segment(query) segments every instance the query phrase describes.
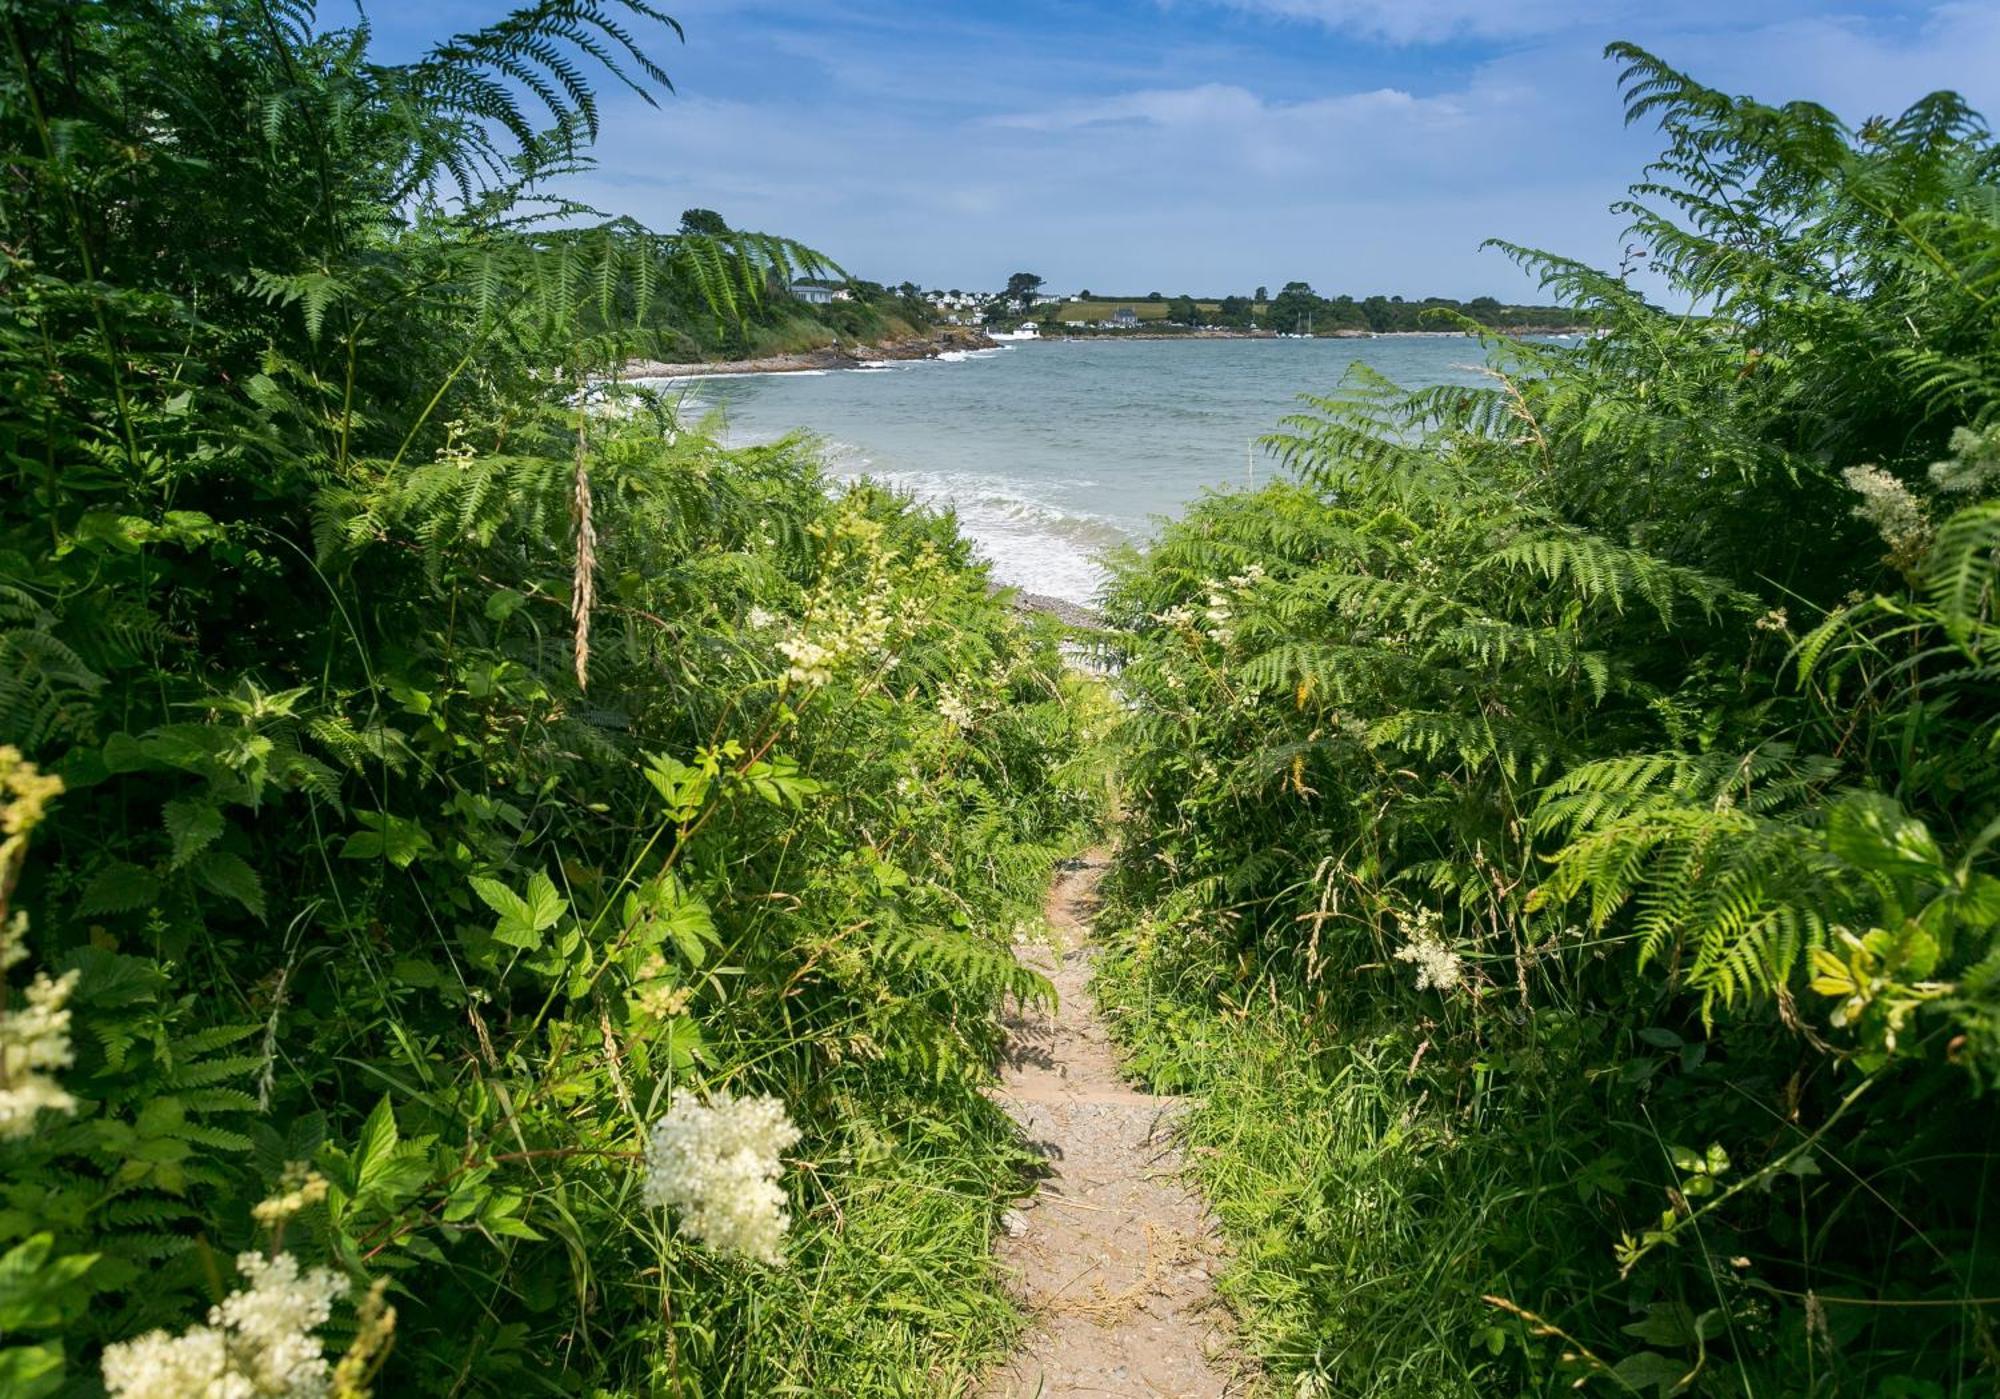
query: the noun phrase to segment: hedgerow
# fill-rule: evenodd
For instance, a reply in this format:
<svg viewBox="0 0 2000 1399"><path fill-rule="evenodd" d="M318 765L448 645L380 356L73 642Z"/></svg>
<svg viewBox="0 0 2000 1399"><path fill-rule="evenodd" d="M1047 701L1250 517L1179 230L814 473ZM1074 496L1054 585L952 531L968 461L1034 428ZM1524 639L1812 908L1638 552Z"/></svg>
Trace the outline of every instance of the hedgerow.
<svg viewBox="0 0 2000 1399"><path fill-rule="evenodd" d="M834 491L805 440L726 451L668 400L618 387L616 365L696 317L729 320L814 253L760 234L656 234L567 205L537 219L542 182L583 158L597 119L593 77L656 91L663 16L638 0L550 0L396 66L371 59L366 28L317 28L309 5L240 0L134 5L25 0L0 8L7 195L0 208L0 749L9 802L0 901L10 979L0 1016L0 1390L10 1395L241 1393L910 1394L950 1385L1005 1339L1014 1319L990 1272L989 1232L1025 1161L1010 1126L982 1096L999 996L1045 990L1008 952L1051 868L1098 817L1090 712L1049 634L997 598L950 521L872 486Z"/></svg>
<svg viewBox="0 0 2000 1399"><path fill-rule="evenodd" d="M1489 385L1405 392L1364 372L1303 406L1270 440L1292 480L1204 501L1123 566L1110 597L1130 714L1121 731L1129 816L1117 883L1121 939L1105 982L1144 1067L1206 1097L1189 1130L1241 1257L1231 1283L1254 1338L1303 1394L1642 1393L1947 1395L1992 1386L1999 1273L1991 1217L2000 980L2000 689L1994 668L2000 358L2000 147L1950 93L1852 131L1820 107L1730 98L1620 46L1632 119L1658 121L1667 149L1625 207L1665 308L1637 280L1522 248L1508 251L1606 329L1578 345L1491 342Z"/></svg>

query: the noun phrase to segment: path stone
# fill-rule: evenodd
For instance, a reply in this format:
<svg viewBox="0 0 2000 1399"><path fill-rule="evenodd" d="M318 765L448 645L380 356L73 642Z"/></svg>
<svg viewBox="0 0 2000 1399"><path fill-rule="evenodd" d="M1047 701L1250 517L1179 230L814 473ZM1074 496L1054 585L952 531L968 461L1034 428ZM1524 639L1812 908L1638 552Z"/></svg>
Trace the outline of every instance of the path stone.
<svg viewBox="0 0 2000 1399"><path fill-rule="evenodd" d="M1249 1393L1249 1369L1232 1350L1230 1318L1213 1293L1222 1250L1203 1200L1179 1178L1181 1155L1170 1129L1180 1100L1134 1091L1120 1073L1118 1057L1089 991L1093 952L1087 935L1104 854L1095 852L1063 870L1051 890L1047 912L1061 955L1040 944L1017 947L1022 959L1048 975L1058 990L1058 1010L1017 1008L1005 1018L1009 1044L996 1097L1047 1159L1048 1176L1000 1241L999 1254L1035 1322L1018 1353L986 1383L983 1399L1217 1399Z"/></svg>

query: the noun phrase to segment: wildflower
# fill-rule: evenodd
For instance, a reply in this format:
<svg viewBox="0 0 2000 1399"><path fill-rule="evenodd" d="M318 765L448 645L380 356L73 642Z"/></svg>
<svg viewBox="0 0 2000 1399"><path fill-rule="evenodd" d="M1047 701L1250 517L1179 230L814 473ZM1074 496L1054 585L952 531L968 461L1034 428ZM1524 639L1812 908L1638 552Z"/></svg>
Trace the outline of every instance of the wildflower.
<svg viewBox="0 0 2000 1399"><path fill-rule="evenodd" d="M827 648L801 638L779 642L776 649L791 663L786 672L786 679L792 684L807 687L819 687L830 683L832 678L831 664L836 655Z"/></svg>
<svg viewBox="0 0 2000 1399"><path fill-rule="evenodd" d="M938 712L955 729L966 729L971 727L975 716L971 706L961 694L949 689L941 692L938 702Z"/></svg>
<svg viewBox="0 0 2000 1399"><path fill-rule="evenodd" d="M1756 630L1780 633L1787 631L1789 626L1787 609L1779 607L1768 611L1754 620L1753 625Z"/></svg>
<svg viewBox="0 0 2000 1399"><path fill-rule="evenodd" d="M1393 954L1396 959L1410 963L1417 968L1417 989L1452 990L1464 983L1463 966L1458 956L1443 940L1440 934L1441 919L1434 909L1420 909L1412 916L1399 915L1409 940Z"/></svg>
<svg viewBox="0 0 2000 1399"><path fill-rule="evenodd" d="M73 1063L68 1002L79 975L73 970L54 980L39 971L23 994L24 1005L11 1007L4 983L0 983L0 1139L28 1135L42 1110L72 1113L77 1103L51 1074ZM12 746L0 746L0 978L27 957L25 913L7 914L7 896L25 856L29 833L45 816L47 805L63 788L59 778L42 774Z"/></svg>
<svg viewBox="0 0 2000 1399"><path fill-rule="evenodd" d="M281 1396L285 1399L320 1399L329 1392L331 1369L315 1330L329 1318L333 1302L346 1293L347 1282L326 1267L302 1272L294 1256L283 1252L271 1259L250 1251L239 1256L237 1266L247 1283L208 1311L207 1321L176 1337L161 1329L105 1348L102 1363L103 1381L112 1399L253 1399L257 1396Z"/></svg>
<svg viewBox="0 0 2000 1399"><path fill-rule="evenodd" d="M674 1208L680 1215L679 1232L717 1249L776 1265L782 1264L781 1241L789 1226L784 1194L776 1181L782 1170L781 1154L801 1138L779 1099L767 1096L735 1099L725 1093L708 1102L678 1101L656 1125L647 1149L644 1199L649 1206Z"/></svg>
<svg viewBox="0 0 2000 1399"><path fill-rule="evenodd" d="M1873 525L1890 550L1891 561L1901 568L1909 568L1921 559L1930 542L1931 526L1925 507L1900 480L1876 466L1857 466L1843 469L1842 478L1862 499L1852 513Z"/></svg>
<svg viewBox="0 0 2000 1399"><path fill-rule="evenodd" d="M754 606L748 611L746 620L751 628L760 630L768 628L777 621L775 614L760 606Z"/></svg>
<svg viewBox="0 0 2000 1399"><path fill-rule="evenodd" d="M259 1202L251 1211L253 1218L268 1228L276 1228L304 1210L324 1201L330 1185L325 1177L303 1162L291 1162L284 1168L279 1194Z"/></svg>
<svg viewBox="0 0 2000 1399"><path fill-rule="evenodd" d="M1970 494L1983 492L2000 483L2000 428L1989 428L1983 435L1963 426L1955 430L1950 440L1951 459L1932 464L1929 469L1930 480L1942 491Z"/></svg>
<svg viewBox="0 0 2000 1399"><path fill-rule="evenodd" d="M395 1308L386 1304L387 1277L376 1280L357 1308L355 1333L347 1351L333 1370L331 1390L335 1399L368 1399L370 1382L385 1358L392 1342L397 1315Z"/></svg>

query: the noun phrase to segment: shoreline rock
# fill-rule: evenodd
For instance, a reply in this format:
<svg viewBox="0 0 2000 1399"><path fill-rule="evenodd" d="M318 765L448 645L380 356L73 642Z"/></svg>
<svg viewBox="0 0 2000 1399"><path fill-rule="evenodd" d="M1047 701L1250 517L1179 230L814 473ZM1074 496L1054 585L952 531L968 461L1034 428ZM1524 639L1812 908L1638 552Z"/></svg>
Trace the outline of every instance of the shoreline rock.
<svg viewBox="0 0 2000 1399"><path fill-rule="evenodd" d="M1047 615L1069 626L1087 630L1101 629L1104 624L1102 616L1093 609L1068 600L1030 592L1013 586L994 583L989 586L993 593L1012 593L1009 602L1018 612Z"/></svg>

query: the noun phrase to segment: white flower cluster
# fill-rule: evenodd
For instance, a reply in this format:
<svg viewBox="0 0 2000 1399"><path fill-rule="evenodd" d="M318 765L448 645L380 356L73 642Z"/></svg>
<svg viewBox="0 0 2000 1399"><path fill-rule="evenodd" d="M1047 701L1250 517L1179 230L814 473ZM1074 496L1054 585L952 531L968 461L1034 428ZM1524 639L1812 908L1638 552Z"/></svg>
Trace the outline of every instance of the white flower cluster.
<svg viewBox="0 0 2000 1399"><path fill-rule="evenodd" d="M753 606L748 610L746 621L751 628L761 630L771 627L778 620L775 614L760 606Z"/></svg>
<svg viewBox="0 0 2000 1399"><path fill-rule="evenodd" d="M879 591L867 597L858 608L836 599L816 612L811 636L801 631L776 644L776 649L789 663L785 676L790 685L814 689L830 683L837 668L847 661L877 654L886 647L892 622Z"/></svg>
<svg viewBox="0 0 2000 1399"><path fill-rule="evenodd" d="M1925 507L1898 478L1876 466L1856 466L1843 469L1842 478L1862 499L1852 513L1872 524L1889 548L1892 561L1900 567L1908 567L1920 560L1927 549L1931 538L1931 524Z"/></svg>
<svg viewBox="0 0 2000 1399"><path fill-rule="evenodd" d="M24 1006L0 1010L0 1138L27 1136L32 1131L37 1114L43 1110L73 1113L76 1101L50 1073L69 1066L74 1061L69 1032L71 1012L65 1006L79 975L73 970L54 980L39 972L26 989ZM25 917L18 914L9 928L0 928L0 975L27 955L19 939L25 931Z"/></svg>
<svg viewBox="0 0 2000 1399"><path fill-rule="evenodd" d="M974 709L964 696L957 691L947 687L941 690L938 702L938 712L953 728L962 730L971 728L976 716Z"/></svg>
<svg viewBox="0 0 2000 1399"><path fill-rule="evenodd" d="M329 1393L331 1368L315 1330L329 1318L333 1303L347 1292L347 1282L326 1267L302 1272L294 1256L284 1252L269 1260L257 1253L244 1253L236 1261L247 1284L210 1310L206 1322L177 1337L161 1330L106 1347L102 1362L103 1381L112 1399L258 1399L265 1395L290 1399L316 1399Z"/></svg>
<svg viewBox="0 0 2000 1399"><path fill-rule="evenodd" d="M267 1228L277 1229L300 1212L324 1202L331 1186L325 1177L305 1163L292 1161L285 1167L278 1194L261 1201L251 1208L252 1218Z"/></svg>
<svg viewBox="0 0 2000 1399"><path fill-rule="evenodd" d="M1961 426L1954 431L1949 443L1952 459L1931 464L1928 472L1934 484L1942 491L1965 494L1978 494L2000 485L2000 427L1989 428L1983 434Z"/></svg>
<svg viewBox="0 0 2000 1399"><path fill-rule="evenodd" d="M1398 915L1405 926L1406 944L1393 953L1396 959L1413 964L1417 970L1416 989L1435 989L1442 992L1457 989L1464 981L1463 965L1455 951L1443 940L1440 933L1441 920L1435 909L1418 909L1413 916Z"/></svg>
<svg viewBox="0 0 2000 1399"><path fill-rule="evenodd" d="M725 1092L709 1101L677 1101L655 1127L646 1151L645 1203L678 1211L680 1232L716 1248L775 1265L783 1264L782 1240L790 1224L778 1178L782 1171L781 1154L801 1138L779 1099L767 1096L736 1099Z"/></svg>
<svg viewBox="0 0 2000 1399"><path fill-rule="evenodd" d="M41 1111L74 1112L75 1100L51 1074L73 1063L68 1002L79 977L74 970L54 980L39 971L24 992L24 1005L12 1006L7 988L0 982L0 1139L28 1135ZM59 779L43 775L12 746L0 746L0 979L28 956L26 914L7 912L6 899L25 857L28 834L44 815L48 803L63 789Z"/></svg>
<svg viewBox="0 0 2000 1399"><path fill-rule="evenodd" d="M1189 604L1178 604L1152 616L1153 620L1176 631L1200 631L1216 644L1227 646L1233 639L1233 600L1251 591L1266 575L1262 565L1252 563L1242 573L1230 575L1226 581L1207 579L1201 586L1207 600L1200 610Z"/></svg>

